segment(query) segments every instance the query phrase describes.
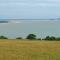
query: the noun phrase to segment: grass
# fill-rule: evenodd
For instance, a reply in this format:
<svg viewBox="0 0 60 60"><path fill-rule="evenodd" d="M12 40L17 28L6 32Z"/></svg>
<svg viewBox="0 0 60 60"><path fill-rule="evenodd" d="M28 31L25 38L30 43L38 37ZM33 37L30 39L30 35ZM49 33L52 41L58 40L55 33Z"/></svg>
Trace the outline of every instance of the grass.
<svg viewBox="0 0 60 60"><path fill-rule="evenodd" d="M13 40L0 40L0 60L60 60L60 41L29 41L25 40L27 41Z"/></svg>

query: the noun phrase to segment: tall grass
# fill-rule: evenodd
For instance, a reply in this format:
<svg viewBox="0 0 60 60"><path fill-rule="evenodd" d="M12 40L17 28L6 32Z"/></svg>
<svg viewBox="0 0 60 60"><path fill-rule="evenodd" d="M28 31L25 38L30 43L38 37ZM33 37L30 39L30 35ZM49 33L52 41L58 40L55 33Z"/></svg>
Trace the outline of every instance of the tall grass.
<svg viewBox="0 0 60 60"><path fill-rule="evenodd" d="M12 40L0 40L0 60L60 60L60 41L29 41L25 40L27 41Z"/></svg>

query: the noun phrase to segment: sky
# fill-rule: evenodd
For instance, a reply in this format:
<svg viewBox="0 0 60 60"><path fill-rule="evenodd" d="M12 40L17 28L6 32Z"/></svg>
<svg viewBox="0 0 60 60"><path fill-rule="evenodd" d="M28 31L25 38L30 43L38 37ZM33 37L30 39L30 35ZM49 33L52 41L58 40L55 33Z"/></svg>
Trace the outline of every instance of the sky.
<svg viewBox="0 0 60 60"><path fill-rule="evenodd" d="M47 18L60 18L60 12L59 14L60 10L60 0L0 0L0 19L34 19Z"/></svg>

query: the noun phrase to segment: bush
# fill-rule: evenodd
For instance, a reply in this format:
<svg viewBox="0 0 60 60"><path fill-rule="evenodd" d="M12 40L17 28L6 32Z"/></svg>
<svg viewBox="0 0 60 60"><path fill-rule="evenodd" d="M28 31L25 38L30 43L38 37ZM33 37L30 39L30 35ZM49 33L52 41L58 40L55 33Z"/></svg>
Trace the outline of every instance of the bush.
<svg viewBox="0 0 60 60"><path fill-rule="evenodd" d="M41 38L36 39L39 40L41 40Z"/></svg>
<svg viewBox="0 0 60 60"><path fill-rule="evenodd" d="M22 39L22 37L18 37L15 39Z"/></svg>

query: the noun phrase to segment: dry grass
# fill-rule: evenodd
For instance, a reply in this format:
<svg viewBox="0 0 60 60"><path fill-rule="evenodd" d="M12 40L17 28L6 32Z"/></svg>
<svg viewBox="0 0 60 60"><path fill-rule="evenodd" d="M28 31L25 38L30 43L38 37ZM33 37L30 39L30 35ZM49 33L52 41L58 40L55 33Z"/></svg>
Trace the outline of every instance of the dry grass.
<svg viewBox="0 0 60 60"><path fill-rule="evenodd" d="M12 40L0 40L0 60L60 60L60 41L26 41Z"/></svg>

